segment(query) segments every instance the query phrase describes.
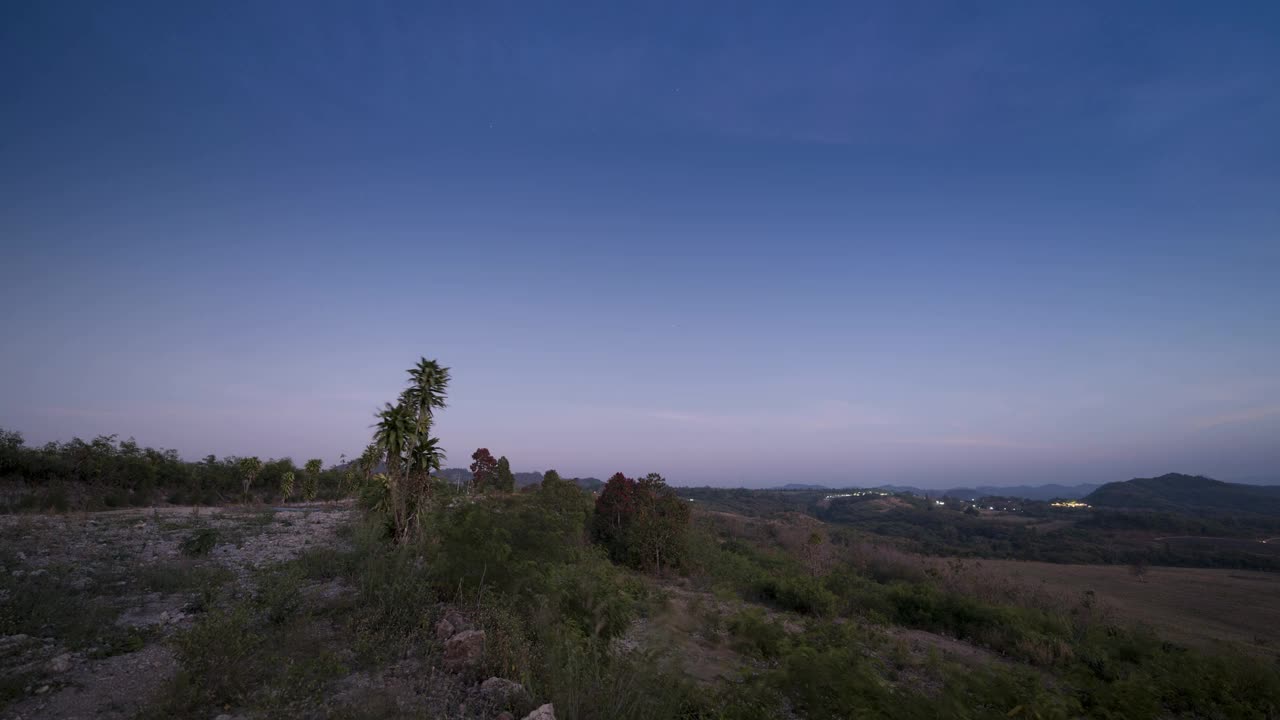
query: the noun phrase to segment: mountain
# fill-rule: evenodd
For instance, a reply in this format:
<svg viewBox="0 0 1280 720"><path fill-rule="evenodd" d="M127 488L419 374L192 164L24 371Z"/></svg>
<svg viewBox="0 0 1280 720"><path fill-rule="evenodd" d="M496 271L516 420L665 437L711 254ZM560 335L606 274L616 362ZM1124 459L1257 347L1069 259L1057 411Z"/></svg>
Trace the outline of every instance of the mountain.
<svg viewBox="0 0 1280 720"><path fill-rule="evenodd" d="M882 484L872 488L893 493L908 493L923 497L950 497L960 499L966 499L982 497L1005 497L1044 501L1055 499L1080 499L1101 486L1096 484L1083 484L1070 486L1057 484L1009 486L984 486L955 488L944 490L920 488L913 486ZM839 485L835 486L803 483L789 483L782 486L769 489L788 491L819 491L851 488L860 486Z"/></svg>
<svg viewBox="0 0 1280 720"><path fill-rule="evenodd" d="M1077 499L1085 497L1102 486L1095 484L1083 484L1071 486L1055 484L1036 486L1027 485L1002 487L996 486L980 486L972 488L955 488L942 492L944 496L966 499L988 496L1017 498L1044 501L1055 499Z"/></svg>
<svg viewBox="0 0 1280 720"><path fill-rule="evenodd" d="M1136 478L1126 481L1105 484L1085 497L1085 502L1096 507L1138 509L1177 512L1208 513L1245 513L1269 515L1280 515L1280 486L1263 486L1228 483L1205 477L1171 473L1153 478Z"/></svg>

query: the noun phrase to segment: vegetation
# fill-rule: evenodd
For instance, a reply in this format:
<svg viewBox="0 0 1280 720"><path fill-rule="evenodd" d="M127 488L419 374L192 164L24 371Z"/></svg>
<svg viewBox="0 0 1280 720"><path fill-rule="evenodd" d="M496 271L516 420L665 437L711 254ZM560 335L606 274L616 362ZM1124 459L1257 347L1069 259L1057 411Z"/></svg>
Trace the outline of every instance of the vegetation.
<svg viewBox="0 0 1280 720"><path fill-rule="evenodd" d="M300 471L304 499L353 488L362 510L342 547L318 548L294 560L254 571L250 590L228 590L234 575L211 564L233 540L199 523L181 529L180 557L141 568L135 582L150 593L187 593L196 621L173 638L180 669L148 717L209 716L229 709L264 716L410 715L398 706L325 704L352 680L403 673L442 684L412 712L423 716L480 717L491 709L522 713L550 701L561 718L1263 718L1280 715L1280 679L1274 655L1259 642L1248 654L1229 646L1186 646L1114 612L1089 588L1032 589L959 557L1033 557L1058 561L1104 556L1135 594L1160 583L1159 558L1189 558L1135 533L1170 527L1249 532L1218 517L1108 510L1078 515L1045 503L975 503L878 492L674 490L660 475L612 476L595 495L551 469L520 493L508 460L482 448L473 453L468 483L460 486L438 476L443 455L433 431L436 411L444 408L449 370L424 358L410 370L407 389L378 413L372 445L353 464L326 472L316 459ZM7 432L0 467L24 484L75 477L133 498L163 487L234 490L291 496L297 471L292 462L252 458L190 463L111 438L34 450ZM6 634L56 633L74 647L137 649L137 641L112 630L113 611L80 596L59 571L30 577L2 574L0 628ZM469 664L450 665L447 648L464 624L483 632L482 650ZM477 701L476 684L493 676L520 684L518 695ZM1219 562L1236 561L1218 549L1205 551Z"/></svg>
<svg viewBox="0 0 1280 720"><path fill-rule="evenodd" d="M65 443L52 442L39 447L28 447L20 433L0 429L0 512L92 510L154 505L158 503L214 505L254 500L268 503L287 498L285 475L299 472L290 458L259 460L231 456L220 459L211 455L194 462L182 460L176 451L144 447L132 439L120 440L114 434L87 441L77 438ZM352 489L351 483L344 484L344 469L322 467L303 476L315 486L315 498L324 500L342 497Z"/></svg>
<svg viewBox="0 0 1280 720"><path fill-rule="evenodd" d="M431 490L430 472L439 469L445 456L437 438L431 435L435 411L446 407L446 394L450 370L433 360L421 358L418 364L408 370L409 382L395 405L388 403L378 414L375 433L367 461L372 467L385 463L386 472L380 484L385 491L385 505L390 511L390 524L394 537L403 542L416 530Z"/></svg>
<svg viewBox="0 0 1280 720"><path fill-rule="evenodd" d="M1227 483L1204 477L1171 473L1159 477L1135 479L1103 485L1085 498L1085 502L1098 507L1122 508L1206 515L1225 513L1272 516L1280 515L1280 486L1261 486Z"/></svg>

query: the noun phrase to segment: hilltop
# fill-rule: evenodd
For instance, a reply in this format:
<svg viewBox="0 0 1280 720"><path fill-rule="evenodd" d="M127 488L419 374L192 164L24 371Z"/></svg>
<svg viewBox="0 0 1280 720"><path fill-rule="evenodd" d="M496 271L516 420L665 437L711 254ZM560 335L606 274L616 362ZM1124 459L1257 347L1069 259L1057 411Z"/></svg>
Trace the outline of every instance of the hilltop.
<svg viewBox="0 0 1280 720"><path fill-rule="evenodd" d="M1265 515L1280 514L1280 486L1260 486L1229 483L1201 476L1170 473L1158 477L1140 478L1105 484L1084 498L1088 504L1102 508L1117 508L1198 513L1245 513Z"/></svg>

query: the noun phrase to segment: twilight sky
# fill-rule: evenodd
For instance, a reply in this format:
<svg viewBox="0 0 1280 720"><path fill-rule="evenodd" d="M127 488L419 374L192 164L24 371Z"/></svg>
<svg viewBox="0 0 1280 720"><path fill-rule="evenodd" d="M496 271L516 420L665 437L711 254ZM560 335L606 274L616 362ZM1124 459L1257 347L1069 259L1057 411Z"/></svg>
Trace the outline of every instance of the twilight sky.
<svg viewBox="0 0 1280 720"><path fill-rule="evenodd" d="M24 431L30 443L113 432L198 457L208 453L327 458L360 452L376 407L397 394L407 368L422 354L453 367L451 402L437 426L454 466L485 445L516 467L583 475L660 471L676 484L1098 482L1179 470L1233 479L1280 478L1280 10L1278 2L669 3L389 2L51 2L0 5L0 426Z"/></svg>

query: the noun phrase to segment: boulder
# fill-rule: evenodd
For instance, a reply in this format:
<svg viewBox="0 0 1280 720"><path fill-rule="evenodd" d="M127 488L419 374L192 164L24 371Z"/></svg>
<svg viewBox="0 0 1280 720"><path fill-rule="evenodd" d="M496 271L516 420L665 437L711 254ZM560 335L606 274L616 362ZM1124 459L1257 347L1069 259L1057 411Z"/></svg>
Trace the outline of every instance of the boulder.
<svg viewBox="0 0 1280 720"><path fill-rule="evenodd" d="M71 668L72 660L72 655L64 653L53 658L48 665L48 671L55 673L62 673L67 671Z"/></svg>
<svg viewBox="0 0 1280 720"><path fill-rule="evenodd" d="M483 630L466 630L452 636L445 642L443 659L445 667L452 670L459 670L475 666L479 663L483 655L485 635Z"/></svg>
<svg viewBox="0 0 1280 720"><path fill-rule="evenodd" d="M525 717L523 720L555 720L554 709L553 704L549 703L539 707Z"/></svg>
<svg viewBox="0 0 1280 720"><path fill-rule="evenodd" d="M526 692L521 684L503 678L491 677L480 684L480 692L487 700L495 705L504 705L521 697Z"/></svg>
<svg viewBox="0 0 1280 720"><path fill-rule="evenodd" d="M437 640L443 643L459 633L472 629L471 624L457 611L449 610L441 620L436 623L435 630Z"/></svg>

